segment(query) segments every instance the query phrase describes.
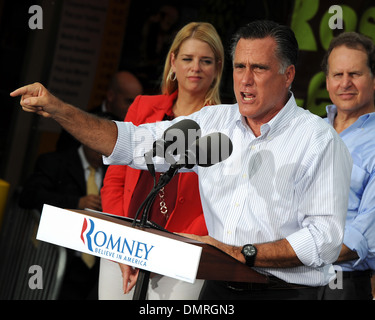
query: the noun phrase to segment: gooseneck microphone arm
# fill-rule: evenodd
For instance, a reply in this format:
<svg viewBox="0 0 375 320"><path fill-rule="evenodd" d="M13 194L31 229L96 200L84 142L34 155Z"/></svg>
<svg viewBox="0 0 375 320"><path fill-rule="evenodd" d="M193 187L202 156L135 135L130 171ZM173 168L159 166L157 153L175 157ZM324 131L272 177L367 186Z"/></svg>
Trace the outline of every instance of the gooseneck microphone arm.
<svg viewBox="0 0 375 320"><path fill-rule="evenodd" d="M137 218L142 211L142 214L140 222L139 227L144 228L148 224L157 229L161 229L164 231L168 232L168 231L148 220L150 210L156 196L159 192L161 188L168 184L169 182L178 171L178 169L181 167L177 165L171 165L168 171L163 175L159 179L158 183L156 183L155 170L153 163L148 163L147 165L149 172L153 175L154 181L154 187L138 209L135 217L133 221L133 227L137 227ZM133 296L133 300L145 300L146 298L148 287L150 275L150 271L139 269L138 277L137 280Z"/></svg>
<svg viewBox="0 0 375 320"><path fill-rule="evenodd" d="M132 226L147 227L147 223L151 224L151 226L164 230L163 228L148 220L150 210L156 196L162 188L166 186L171 180L182 166L176 164L172 164L169 169L169 170L164 173L159 179L158 183L155 183L155 174L153 175L154 181L154 187L138 209L135 216ZM142 211L142 213L139 225L137 225L137 220ZM150 173L155 172L151 168ZM152 164L148 166L153 166Z"/></svg>
<svg viewBox="0 0 375 320"><path fill-rule="evenodd" d="M139 208L133 221L133 227L137 227L137 218L142 211L142 214L140 222L139 227L144 228L148 225L154 228L164 230L162 231L168 232L168 231L154 223L148 220L150 210L156 196L159 192L161 188L168 184L173 177L178 171L181 167L180 165L172 164L167 172L160 177L158 183L156 183L155 172L153 164L147 164L148 168L154 179L154 187ZM139 269L138 277L137 280L133 296L133 300L145 300L147 294L148 286L150 275L150 271Z"/></svg>

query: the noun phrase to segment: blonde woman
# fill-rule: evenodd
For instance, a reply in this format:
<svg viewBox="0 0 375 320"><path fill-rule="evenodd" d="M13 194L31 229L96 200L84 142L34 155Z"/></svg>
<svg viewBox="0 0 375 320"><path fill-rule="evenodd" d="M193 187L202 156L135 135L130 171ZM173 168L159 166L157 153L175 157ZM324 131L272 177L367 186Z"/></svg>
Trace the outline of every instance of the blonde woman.
<svg viewBox="0 0 375 320"><path fill-rule="evenodd" d="M167 55L162 82L162 94L154 96L138 96L129 109L125 121L132 122L136 125L170 119L184 115L188 115L206 106L220 104L219 88L222 75L224 59L224 50L221 40L214 27L210 23L192 22L183 27L176 36ZM176 174L172 180L158 195L150 211L150 220L162 226L169 231L201 235L208 235L203 215L198 188L198 180L195 173ZM133 218L138 208L153 186L153 179L147 171L136 170L126 166L109 166L101 193L102 199L103 211ZM99 281L99 299L132 299L133 288L139 271L128 266L118 264L102 258ZM158 275L151 276L148 292L148 299L152 300L165 299L197 299L204 280L198 280L193 284Z"/></svg>

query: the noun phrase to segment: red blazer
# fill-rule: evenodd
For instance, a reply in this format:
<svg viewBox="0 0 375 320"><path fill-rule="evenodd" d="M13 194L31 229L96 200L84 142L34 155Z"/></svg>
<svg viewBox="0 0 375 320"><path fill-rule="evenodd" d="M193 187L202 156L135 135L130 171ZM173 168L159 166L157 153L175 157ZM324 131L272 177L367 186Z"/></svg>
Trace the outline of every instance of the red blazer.
<svg viewBox="0 0 375 320"><path fill-rule="evenodd" d="M175 207L168 220L165 228L172 232L180 232L201 235L207 235L208 233L205 222L199 194L198 181L197 174L193 173L184 173L179 175L177 195ZM103 211L109 213L123 216L127 216L128 211L131 199L140 175L140 171L124 165L110 165L107 170L101 191ZM165 95L149 96L138 96L129 109L125 119L126 122L131 122L137 125L145 123L150 123L162 120L166 113L170 111L177 96L177 91L169 96Z"/></svg>

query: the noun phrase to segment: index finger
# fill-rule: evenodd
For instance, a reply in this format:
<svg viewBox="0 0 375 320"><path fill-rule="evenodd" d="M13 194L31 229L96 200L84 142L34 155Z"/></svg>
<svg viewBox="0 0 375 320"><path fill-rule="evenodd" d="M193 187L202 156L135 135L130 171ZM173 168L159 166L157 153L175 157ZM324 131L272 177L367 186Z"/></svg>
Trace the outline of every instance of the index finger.
<svg viewBox="0 0 375 320"><path fill-rule="evenodd" d="M23 86L23 87L17 89L10 93L10 96L15 97L17 96L29 94L30 95L35 95L35 94L39 95L42 89L42 88L41 84L39 84L35 83L35 84Z"/></svg>

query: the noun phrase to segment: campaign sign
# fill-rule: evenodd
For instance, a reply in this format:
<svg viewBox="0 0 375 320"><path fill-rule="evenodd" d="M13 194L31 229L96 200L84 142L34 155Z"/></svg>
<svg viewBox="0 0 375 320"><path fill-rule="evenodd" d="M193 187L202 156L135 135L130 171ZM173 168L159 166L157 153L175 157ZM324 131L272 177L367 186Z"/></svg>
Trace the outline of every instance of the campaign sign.
<svg viewBox="0 0 375 320"><path fill-rule="evenodd" d="M74 211L67 210L48 205L44 205L36 239L107 259L191 283L195 281L199 265L202 249L201 247L127 226Z"/></svg>

